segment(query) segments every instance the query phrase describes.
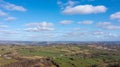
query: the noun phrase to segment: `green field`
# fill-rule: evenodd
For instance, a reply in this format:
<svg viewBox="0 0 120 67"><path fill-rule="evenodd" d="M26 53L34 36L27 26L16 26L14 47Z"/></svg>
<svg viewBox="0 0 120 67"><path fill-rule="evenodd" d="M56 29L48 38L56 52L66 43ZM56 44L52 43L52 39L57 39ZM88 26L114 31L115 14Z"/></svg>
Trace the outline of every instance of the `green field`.
<svg viewBox="0 0 120 67"><path fill-rule="evenodd" d="M111 64L118 63L120 62L120 55L119 51L113 51L105 50L97 49L86 46L70 45L55 45L51 46L10 46L4 47L6 46L1 46L0 49L1 54L10 56L11 57L13 58L9 59L4 58L6 57L1 56L0 59L0 65L3 65L13 63L18 61L13 57L19 56L17 57L30 57L34 58L35 56L48 58L60 67L93 67L91 66L100 67L106 67Z"/></svg>

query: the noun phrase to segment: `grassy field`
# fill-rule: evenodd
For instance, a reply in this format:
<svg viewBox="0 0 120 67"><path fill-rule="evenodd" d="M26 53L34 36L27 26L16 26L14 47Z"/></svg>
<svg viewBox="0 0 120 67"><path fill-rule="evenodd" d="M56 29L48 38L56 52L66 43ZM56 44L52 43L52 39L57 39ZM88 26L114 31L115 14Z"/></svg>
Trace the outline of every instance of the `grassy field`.
<svg viewBox="0 0 120 67"><path fill-rule="evenodd" d="M0 66L7 64L9 64L17 61L18 60L12 59L7 59L0 57Z"/></svg>
<svg viewBox="0 0 120 67"><path fill-rule="evenodd" d="M112 51L112 52L108 50L95 49L94 47L94 49L90 47L86 46L70 45L55 45L53 46L10 46L4 47L6 46L1 46L0 49L1 54L6 55L8 54L13 56L26 57L32 57L36 56L49 58L50 59L60 67L90 67L94 66L99 67L101 65L103 65L103 67L107 67L108 63L119 62L120 58L120 53L116 51ZM0 59L0 65L3 65L12 63L17 61L17 60L13 58L9 59L4 58L6 57L1 56Z"/></svg>

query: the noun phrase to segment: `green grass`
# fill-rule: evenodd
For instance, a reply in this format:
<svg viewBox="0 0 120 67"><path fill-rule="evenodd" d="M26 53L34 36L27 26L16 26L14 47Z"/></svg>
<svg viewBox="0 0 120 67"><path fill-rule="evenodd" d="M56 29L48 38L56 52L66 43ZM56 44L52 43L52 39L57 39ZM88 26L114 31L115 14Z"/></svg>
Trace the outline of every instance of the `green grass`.
<svg viewBox="0 0 120 67"><path fill-rule="evenodd" d="M41 56L52 57L56 56L54 57L59 56L62 54L63 54L63 52L59 52L53 51L49 50L51 51L45 50L40 51L42 50L40 50L36 51L38 50L34 50L32 51L28 49L22 49L24 50L20 50L19 52L21 55L30 56Z"/></svg>
<svg viewBox="0 0 120 67"><path fill-rule="evenodd" d="M85 67L96 64L99 64L99 62L93 59L87 58L86 59L80 58L74 57L76 58L72 58L72 61L70 57L58 57L60 58L55 58L54 60L58 65L59 63L60 67L75 67L73 66L80 67Z"/></svg>
<svg viewBox="0 0 120 67"><path fill-rule="evenodd" d="M0 57L0 67L3 65L8 64L15 62L17 61L14 59L7 59Z"/></svg>

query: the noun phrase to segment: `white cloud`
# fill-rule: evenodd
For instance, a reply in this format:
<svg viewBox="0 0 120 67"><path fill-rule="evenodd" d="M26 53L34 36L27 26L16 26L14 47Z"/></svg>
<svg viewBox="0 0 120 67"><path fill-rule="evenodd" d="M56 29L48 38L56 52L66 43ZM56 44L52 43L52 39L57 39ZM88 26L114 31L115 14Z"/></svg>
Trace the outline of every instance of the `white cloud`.
<svg viewBox="0 0 120 67"><path fill-rule="evenodd" d="M68 2L64 3L62 1L58 1L57 4L61 7L59 8L63 9L67 6L71 6L71 7L77 4L78 3L80 2L76 1L69 0Z"/></svg>
<svg viewBox="0 0 120 67"><path fill-rule="evenodd" d="M115 13L110 16L111 19L120 21L120 12L117 12Z"/></svg>
<svg viewBox="0 0 120 67"><path fill-rule="evenodd" d="M120 29L120 26L112 25L108 25L110 26L106 26L105 29L112 30L116 30Z"/></svg>
<svg viewBox="0 0 120 67"><path fill-rule="evenodd" d="M23 30L30 32L34 32L47 31L53 31L55 29L53 28L41 27L40 28L36 27L34 28L27 28Z"/></svg>
<svg viewBox="0 0 120 67"><path fill-rule="evenodd" d="M78 2L77 1L73 1L69 0L68 3L69 6L73 6L77 4Z"/></svg>
<svg viewBox="0 0 120 67"><path fill-rule="evenodd" d="M102 35L106 34L102 31L96 31L92 33L95 35Z"/></svg>
<svg viewBox="0 0 120 67"><path fill-rule="evenodd" d="M101 27L111 25L111 22L99 22L98 21L97 26L103 26Z"/></svg>
<svg viewBox="0 0 120 67"><path fill-rule="evenodd" d="M37 28L27 28L23 30L28 31L30 32L33 31L34 32L38 32L40 30Z"/></svg>
<svg viewBox="0 0 120 67"><path fill-rule="evenodd" d="M90 39L96 38L100 38L101 41L101 39L105 40L103 39L115 38L119 38L120 36L120 35L112 32L108 32L100 30L96 30L98 31L78 31L80 32L73 31L66 33L64 33L64 35L60 36L65 38L66 37L67 38L71 38L71 37L76 39L77 38L85 38L86 39L87 37L87 40L89 36Z"/></svg>
<svg viewBox="0 0 120 67"><path fill-rule="evenodd" d="M0 5L1 7L7 10L14 11L23 11L23 12L28 10L24 8L25 7L15 5L15 4L10 3L3 1L2 1Z"/></svg>
<svg viewBox="0 0 120 67"><path fill-rule="evenodd" d="M107 36L110 37L115 38L119 38L120 36L116 34L110 33L109 32Z"/></svg>
<svg viewBox="0 0 120 67"><path fill-rule="evenodd" d="M8 14L0 10L0 16L6 16Z"/></svg>
<svg viewBox="0 0 120 67"><path fill-rule="evenodd" d="M65 24L70 24L74 21L68 20L64 20L59 22L61 23L59 24L67 25Z"/></svg>
<svg viewBox="0 0 120 67"><path fill-rule="evenodd" d="M8 17L4 20L7 21L12 21L17 19L14 17Z"/></svg>
<svg viewBox="0 0 120 67"><path fill-rule="evenodd" d="M25 35L29 38L41 38L42 37L46 39L47 38L52 38L57 37L57 35L52 33L53 34L49 33L43 33L45 34L33 35Z"/></svg>
<svg viewBox="0 0 120 67"><path fill-rule="evenodd" d="M24 26L40 26L44 27L49 26L53 26L53 23L47 22L43 21L45 22L36 22L27 24Z"/></svg>
<svg viewBox="0 0 120 67"><path fill-rule="evenodd" d="M30 26L32 28L27 28L23 30L28 31L30 32L30 31L34 32L47 31L51 31L56 30L52 27L53 25L53 23L46 22L43 22L39 23L31 23L24 25L26 26Z"/></svg>
<svg viewBox="0 0 120 67"><path fill-rule="evenodd" d="M77 5L79 6L70 7L72 6L68 6L61 12L64 14L71 14L69 15L76 14L93 14L106 12L107 8L105 6L101 5L97 6L89 5Z"/></svg>
<svg viewBox="0 0 120 67"><path fill-rule="evenodd" d="M69 31L66 33L64 33L64 36L67 37L84 37L85 34L86 36L89 35L89 32L85 31L80 30L82 31Z"/></svg>
<svg viewBox="0 0 120 67"><path fill-rule="evenodd" d="M120 26L116 25L114 25L110 22L100 22L96 25L99 27L101 27L108 30L116 30L120 29Z"/></svg>
<svg viewBox="0 0 120 67"><path fill-rule="evenodd" d="M0 33L7 34L19 34L17 32L9 30L0 30Z"/></svg>
<svg viewBox="0 0 120 67"><path fill-rule="evenodd" d="M83 24L88 25L93 23L94 22L90 20L87 20L83 21L79 21L78 24Z"/></svg>
<svg viewBox="0 0 120 67"><path fill-rule="evenodd" d="M40 26L45 27L49 26L53 26L53 23L46 22L42 22L41 21Z"/></svg>
<svg viewBox="0 0 120 67"><path fill-rule="evenodd" d="M112 32L111 33L109 32L105 32L98 30L100 31L95 31L93 32L93 36L97 37L98 38L119 38L120 36L120 35L117 34Z"/></svg>
<svg viewBox="0 0 120 67"><path fill-rule="evenodd" d="M8 28L8 26L6 25L0 25L0 28Z"/></svg>

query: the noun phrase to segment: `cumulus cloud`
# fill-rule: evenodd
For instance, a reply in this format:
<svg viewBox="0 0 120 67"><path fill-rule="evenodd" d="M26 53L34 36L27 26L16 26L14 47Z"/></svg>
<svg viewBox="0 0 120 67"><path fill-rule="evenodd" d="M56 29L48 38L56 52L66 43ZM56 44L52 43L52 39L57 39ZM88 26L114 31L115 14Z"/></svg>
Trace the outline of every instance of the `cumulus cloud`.
<svg viewBox="0 0 120 67"><path fill-rule="evenodd" d="M111 25L111 22L99 22L98 21L97 26L106 26Z"/></svg>
<svg viewBox="0 0 120 67"><path fill-rule="evenodd" d="M1 10L0 11L0 16L6 16L8 14L6 13Z"/></svg>
<svg viewBox="0 0 120 67"><path fill-rule="evenodd" d="M68 6L61 12L64 14L71 14L69 15L76 14L93 14L106 12L107 8L105 6L101 5L96 6L90 5L79 5L75 6L72 6L74 7Z"/></svg>
<svg viewBox="0 0 120 67"><path fill-rule="evenodd" d="M117 20L120 21L120 12L117 12L111 15L110 14L110 18L113 20Z"/></svg>
<svg viewBox="0 0 120 67"><path fill-rule="evenodd" d="M96 25L99 27L109 30L116 30L120 29L120 26L112 24L111 22L100 22Z"/></svg>
<svg viewBox="0 0 120 67"><path fill-rule="evenodd" d="M88 25L93 23L94 22L90 20L87 20L83 21L79 21L78 24L83 24Z"/></svg>
<svg viewBox="0 0 120 67"><path fill-rule="evenodd" d="M6 20L4 21L12 21L17 19L14 17L8 17L4 19Z"/></svg>
<svg viewBox="0 0 120 67"><path fill-rule="evenodd" d="M60 21L60 24L66 25L69 24L70 24L74 21L68 20L67 20Z"/></svg>
<svg viewBox="0 0 120 67"><path fill-rule="evenodd" d="M0 6L3 8L7 10L14 11L22 11L23 12L28 10L24 8L24 7L13 4L8 2L2 1L1 0Z"/></svg>
<svg viewBox="0 0 120 67"><path fill-rule="evenodd" d="M33 32L48 31L53 31L55 29L51 26L53 26L53 23L46 22L43 22L39 23L31 23L24 25L27 26L32 27L30 28L23 29L26 31L29 31L30 33L30 31Z"/></svg>
<svg viewBox="0 0 120 67"><path fill-rule="evenodd" d="M71 6L71 7L77 4L78 3L80 2L76 1L69 0L68 2L64 3L62 1L58 1L57 4L61 7L59 8L63 9L67 6Z"/></svg>

